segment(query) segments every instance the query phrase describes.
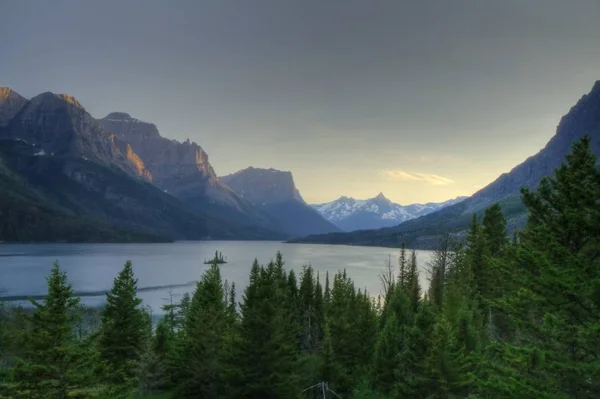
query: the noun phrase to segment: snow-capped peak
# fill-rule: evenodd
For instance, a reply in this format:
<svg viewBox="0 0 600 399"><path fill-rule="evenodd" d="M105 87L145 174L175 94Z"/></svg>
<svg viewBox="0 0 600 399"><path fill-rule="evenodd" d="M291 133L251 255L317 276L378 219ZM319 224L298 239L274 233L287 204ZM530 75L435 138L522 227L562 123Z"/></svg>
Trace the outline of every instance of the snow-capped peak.
<svg viewBox="0 0 600 399"><path fill-rule="evenodd" d="M343 196L332 202L310 205L316 210L326 219L343 229L349 231L361 229L372 229L397 225L407 220L416 218L462 201L465 197L460 197L440 203L414 204L404 206L391 201L380 192L377 196L364 200L355 199L351 197Z"/></svg>

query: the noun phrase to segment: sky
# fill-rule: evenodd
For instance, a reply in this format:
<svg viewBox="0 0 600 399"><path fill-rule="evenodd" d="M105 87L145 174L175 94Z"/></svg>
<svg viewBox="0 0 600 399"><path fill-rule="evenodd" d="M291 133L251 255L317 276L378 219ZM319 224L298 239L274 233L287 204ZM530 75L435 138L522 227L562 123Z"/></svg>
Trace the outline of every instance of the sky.
<svg viewBox="0 0 600 399"><path fill-rule="evenodd" d="M309 0L295 1L269 0L128 0L124 1L0 0L0 86L8 86L28 98L45 91L72 94L98 119L113 111L127 112L136 118L155 123L163 136L183 140L189 138L205 148L217 173L222 176L250 166L291 170L298 188L307 202L327 202L344 195L367 199L383 192L389 199L404 204L445 200L461 195L470 195L540 150L552 136L561 117L600 77L600 2L596 0L434 0L404 1Z"/></svg>

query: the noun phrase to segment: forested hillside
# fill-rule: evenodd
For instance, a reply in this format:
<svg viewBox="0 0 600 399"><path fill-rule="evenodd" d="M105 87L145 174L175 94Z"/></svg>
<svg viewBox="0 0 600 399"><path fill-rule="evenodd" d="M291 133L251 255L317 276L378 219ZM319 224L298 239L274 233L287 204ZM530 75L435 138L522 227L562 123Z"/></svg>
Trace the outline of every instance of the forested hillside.
<svg viewBox="0 0 600 399"><path fill-rule="evenodd" d="M522 189L522 199L529 213L528 225L509 238L505 219L498 204L487 208L481 221L474 217L465 242L454 242L447 236L441 240L428 268L429 287L420 287L415 252L401 247L397 264L388 264L381 275L382 296L363 291L340 266L338 274L322 276L307 266L298 274L286 270L280 253L267 265L251 264L249 284L238 299L235 286L222 281L219 265L213 264L202 276L192 296L185 296L179 304L165 306L165 315L154 329L137 293L136 282L129 261L106 296L107 306L99 312L82 308L66 277L57 263L48 278L48 295L29 312L4 305L0 318L0 395L13 398L106 398L160 395L177 398L484 398L600 398L600 222L600 174L587 137L574 144L573 151L552 178L543 179L537 191Z"/></svg>

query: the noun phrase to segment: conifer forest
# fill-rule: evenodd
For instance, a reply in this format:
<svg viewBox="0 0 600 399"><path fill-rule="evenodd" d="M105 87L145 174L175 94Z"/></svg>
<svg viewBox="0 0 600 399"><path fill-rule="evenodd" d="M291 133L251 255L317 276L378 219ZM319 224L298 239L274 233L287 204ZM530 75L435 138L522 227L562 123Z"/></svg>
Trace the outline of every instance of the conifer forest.
<svg viewBox="0 0 600 399"><path fill-rule="evenodd" d="M482 398L600 398L600 171L587 137L573 144L572 152L552 176L544 179L536 190L522 189L521 194L529 215L526 227L509 233L501 208L497 204L474 216L466 237L447 235L439 243L426 271L417 269L416 251L404 247L399 236L397 256L381 268L381 292L367 292L339 265L339 273L323 275L308 265L299 271L288 270L280 252L265 266L249 259L249 285L240 288L223 280L218 255L201 277L193 293L163 307L164 316L155 323L137 294L137 281L130 262L126 263L106 295L106 305L100 309L83 306L58 262L47 277L47 295L24 309L4 302L0 309L0 398L270 398ZM418 273L427 273L428 287L421 287Z"/></svg>

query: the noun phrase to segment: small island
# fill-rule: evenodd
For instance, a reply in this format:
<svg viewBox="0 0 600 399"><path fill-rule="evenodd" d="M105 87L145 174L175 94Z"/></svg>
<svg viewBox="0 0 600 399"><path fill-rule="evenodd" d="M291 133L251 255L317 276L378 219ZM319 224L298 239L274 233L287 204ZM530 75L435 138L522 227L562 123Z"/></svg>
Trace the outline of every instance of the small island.
<svg viewBox="0 0 600 399"><path fill-rule="evenodd" d="M204 260L204 264L226 264L227 262L226 258L224 258L221 252L217 251L216 250L214 258L210 260Z"/></svg>

